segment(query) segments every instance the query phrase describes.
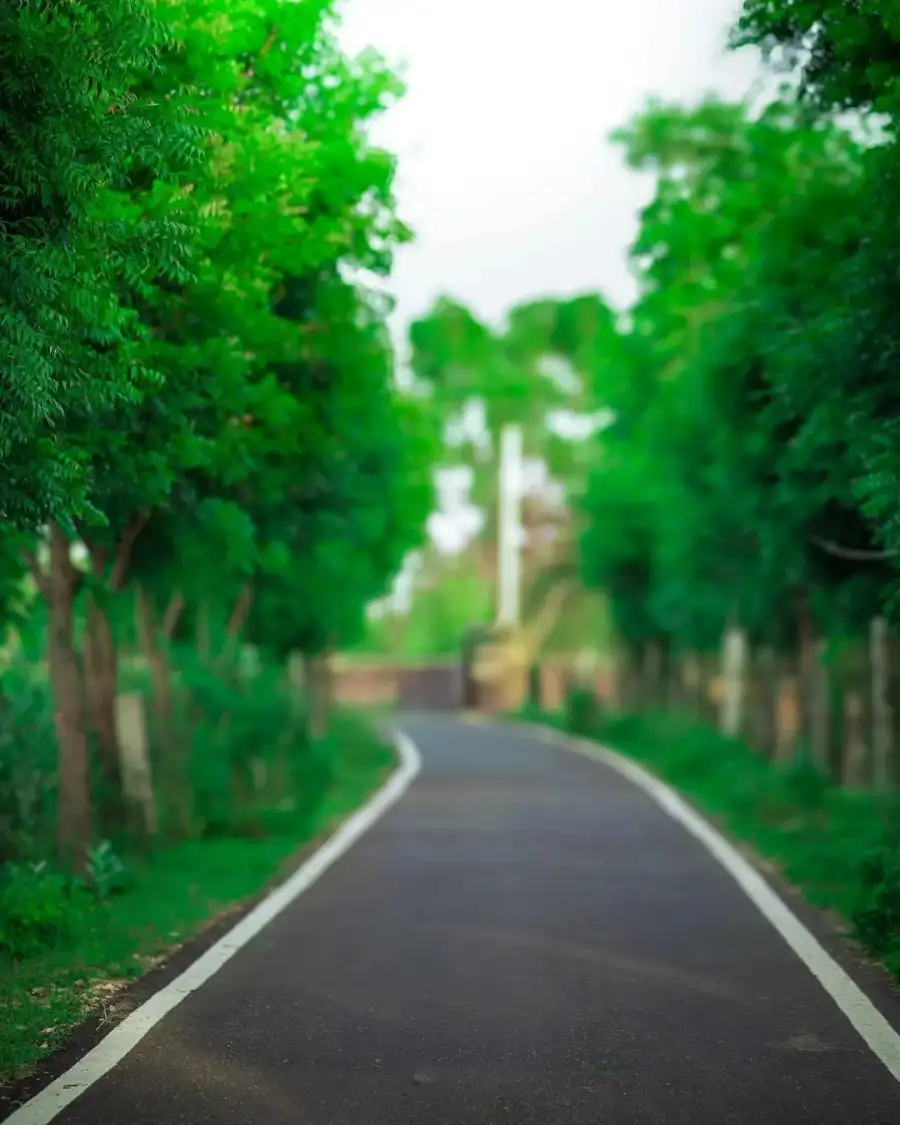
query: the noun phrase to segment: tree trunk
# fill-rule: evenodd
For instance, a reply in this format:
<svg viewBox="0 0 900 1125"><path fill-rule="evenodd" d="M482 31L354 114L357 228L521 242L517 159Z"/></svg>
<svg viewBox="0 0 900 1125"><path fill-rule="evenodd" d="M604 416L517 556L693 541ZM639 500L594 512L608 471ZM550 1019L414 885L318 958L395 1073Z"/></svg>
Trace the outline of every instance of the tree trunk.
<svg viewBox="0 0 900 1125"><path fill-rule="evenodd" d="M177 592L167 609L161 629L157 622L150 596L143 586L139 585L136 592L135 613L140 647L150 671L153 694L153 743L164 793L168 828L177 839L189 838L193 829L193 807L186 735L182 725L175 722L171 667L166 641L176 627L185 602Z"/></svg>
<svg viewBox="0 0 900 1125"><path fill-rule="evenodd" d="M240 592L233 606L227 622L225 643L220 655L219 659L222 664L237 660L239 665L240 645L241 635L252 606L255 589L253 583L246 583Z"/></svg>
<svg viewBox="0 0 900 1125"><path fill-rule="evenodd" d="M320 738L327 732L331 700L331 686L327 653L306 657L306 673L305 678L309 711L309 729L312 737Z"/></svg>
<svg viewBox="0 0 900 1125"><path fill-rule="evenodd" d="M681 680L683 705L693 719L700 719L702 715L702 675L699 658L695 652L691 651L684 654L681 663Z"/></svg>
<svg viewBox="0 0 900 1125"><path fill-rule="evenodd" d="M136 621L140 647L149 668L153 689L153 712L155 717L163 722L168 722L172 715L171 671L167 652L160 642L160 638L150 598L145 588L139 584L136 594Z"/></svg>
<svg viewBox="0 0 900 1125"><path fill-rule="evenodd" d="M92 592L87 599L85 647L85 680L90 712L90 723L96 738L104 786L117 801L121 793L121 775L116 710L116 697L118 689L118 661L109 618Z"/></svg>
<svg viewBox="0 0 900 1125"><path fill-rule="evenodd" d="M663 659L662 644L657 638L646 643L643 650L641 671L642 693L641 709L655 709L661 705L660 690L662 677Z"/></svg>
<svg viewBox="0 0 900 1125"><path fill-rule="evenodd" d="M123 799L121 756L118 731L116 701L118 690L118 656L109 617L98 592L94 590L88 595L86 607L85 676L91 727L97 739L104 788L116 804ZM122 589L127 573L134 542L149 519L149 513L142 511L132 517L113 551L85 537L84 541L89 553L94 581L112 594Z"/></svg>
<svg viewBox="0 0 900 1125"><path fill-rule="evenodd" d="M61 861L77 870L83 869L92 835L92 815L87 744L84 721L83 682L75 645L73 616L77 577L70 555L70 543L64 531L54 523L50 529L50 561L46 584L48 607L48 652L55 707L55 722L58 745L58 847Z"/></svg>
<svg viewBox="0 0 900 1125"><path fill-rule="evenodd" d="M252 606L254 591L253 583L246 583L239 594L228 620L227 631L228 637L233 641L238 639L243 629Z"/></svg>

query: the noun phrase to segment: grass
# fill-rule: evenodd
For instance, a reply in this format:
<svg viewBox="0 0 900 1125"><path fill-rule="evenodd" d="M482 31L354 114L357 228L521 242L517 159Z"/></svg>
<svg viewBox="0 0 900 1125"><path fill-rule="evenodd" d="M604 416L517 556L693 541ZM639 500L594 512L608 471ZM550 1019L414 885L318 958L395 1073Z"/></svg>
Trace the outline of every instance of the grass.
<svg viewBox="0 0 900 1125"><path fill-rule="evenodd" d="M74 1026L93 1015L112 1021L116 998L125 986L162 962L172 951L251 899L286 870L302 846L322 834L360 804L394 766L392 749L371 734L361 735L358 723L339 731L339 750L334 757L335 779L327 795L312 813L295 819L283 815L266 822L270 832L260 839L225 837L186 842L129 865L129 880L125 892L91 906L70 941L19 960L0 962L0 1081L7 1082L29 1075L40 1061L64 1043Z"/></svg>
<svg viewBox="0 0 900 1125"><path fill-rule="evenodd" d="M900 981L900 820L896 798L837 788L802 761L777 768L739 741L724 738L715 730L678 715L657 714L577 721L577 708L569 708L569 719L561 715L527 716L602 742L646 767L688 797L735 839L749 844L766 859L812 904L826 910Z"/></svg>

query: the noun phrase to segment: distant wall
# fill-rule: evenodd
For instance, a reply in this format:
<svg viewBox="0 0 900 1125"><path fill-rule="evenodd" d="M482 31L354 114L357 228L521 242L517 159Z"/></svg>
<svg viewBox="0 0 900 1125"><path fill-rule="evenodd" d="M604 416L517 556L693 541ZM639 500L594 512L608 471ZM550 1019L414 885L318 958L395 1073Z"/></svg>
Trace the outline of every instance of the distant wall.
<svg viewBox="0 0 900 1125"><path fill-rule="evenodd" d="M437 661L417 663L401 663L375 658L339 657L332 664L333 689L335 702L349 706L394 705L402 709L417 710L457 710L462 704L462 669L459 661Z"/></svg>

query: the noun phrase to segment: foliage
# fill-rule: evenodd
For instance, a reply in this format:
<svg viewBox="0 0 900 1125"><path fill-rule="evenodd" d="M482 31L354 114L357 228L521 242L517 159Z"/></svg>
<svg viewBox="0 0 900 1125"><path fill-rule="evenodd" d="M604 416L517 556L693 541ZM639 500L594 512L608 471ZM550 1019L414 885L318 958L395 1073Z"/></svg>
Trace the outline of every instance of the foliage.
<svg viewBox="0 0 900 1125"><path fill-rule="evenodd" d="M53 836L56 793L55 765L56 749L53 725L53 706L47 683L35 674L25 661L18 659L3 671L0 699L0 858L39 861Z"/></svg>
<svg viewBox="0 0 900 1125"><path fill-rule="evenodd" d="M656 195L643 213L631 256L641 281L641 294L622 326L623 343L601 391L616 420L598 436L595 467L584 503L583 574L608 592L620 634L632 645L658 636L683 647L714 647L728 618L773 644L792 647L809 612L820 632L854 631L880 609L891 570L878 551L889 539L889 524L875 507L867 449L882 439L855 430L856 370L839 324L849 298L843 263L866 243L864 201L879 153L796 103L781 101L757 110L711 100L691 110L654 104L617 137L631 166L656 175Z"/></svg>
<svg viewBox="0 0 900 1125"><path fill-rule="evenodd" d="M133 796L125 794L115 697L139 654L157 744L176 737L186 746L182 771L156 794L202 821L234 827L233 799L267 705L274 723L290 710L278 681L290 653L320 654L361 635L367 604L386 590L408 551L420 544L431 503L432 422L419 400L398 390L387 322L392 303L375 288L390 272L395 248L412 237L394 208L395 159L368 140L370 122L403 91L398 79L373 50L349 59L338 45L336 16L329 0L114 0L60 5L8 4L0 16L3 109L0 113L0 354L5 380L0 411L0 521L0 623L4 645L18 645L29 675L4 678L2 765L4 855L58 856L99 887L117 882L113 853L96 851L98 837L133 846ZM264 673L251 693L236 672L236 656L249 640L261 651ZM216 689L220 731L210 737L199 698ZM314 803L331 782L308 767L302 783ZM191 771L221 769L214 797ZM50 674L53 702L37 697L41 666ZM183 651L192 643L203 671L192 678ZM301 731L289 753L315 757ZM29 768L43 786L26 800ZM57 849L48 840L48 816L56 816ZM46 638L38 653L32 641L42 625ZM194 690L187 717L176 712Z"/></svg>
<svg viewBox="0 0 900 1125"><path fill-rule="evenodd" d="M359 649L398 659L459 658L463 636L473 623L490 621L493 607L493 583L479 573L470 553L444 558L435 551L424 557L411 592L409 604L402 607L383 605L370 617L366 633L360 640Z"/></svg>
<svg viewBox="0 0 900 1125"><path fill-rule="evenodd" d="M589 410L593 401L590 384L615 338L613 315L603 299L591 293L565 300L539 299L513 306L499 331L481 323L470 310L447 297L440 297L428 312L410 326L411 368L419 386L424 390L444 429L447 462L465 464L476 471L476 497L483 503L485 483L501 427L510 422L523 428L526 455L546 460L551 473L564 475L573 461L572 444L560 438L553 426L554 417L560 410L578 414ZM485 433L466 425L466 417L474 408L481 411Z"/></svg>
<svg viewBox="0 0 900 1125"><path fill-rule="evenodd" d="M0 67L3 101L0 153L0 362L5 386L0 411L0 453L4 466L0 507L2 521L31 526L49 514L81 513L85 507L88 482L84 445L55 437L70 414L120 408L148 386L148 374L140 360L141 326L132 309L120 299L118 278L152 273L177 279L183 269L186 230L168 214L125 216L114 201L116 189L134 174L158 180L193 156L197 131L176 106L151 98L134 81L155 69L170 32L143 0L85 0L65 5L7 4L0 15Z"/></svg>
<svg viewBox="0 0 900 1125"><path fill-rule="evenodd" d="M86 897L80 886L59 873L49 869L45 863L6 864L0 886L0 955L11 958L29 957L43 948L74 939L83 920L87 904Z"/></svg>
<svg viewBox="0 0 900 1125"><path fill-rule="evenodd" d="M900 842L896 828L863 858L861 879L862 889L853 913L853 923L860 940L871 950L884 958L894 975L900 976L900 943L897 938L900 933Z"/></svg>
<svg viewBox="0 0 900 1125"><path fill-rule="evenodd" d="M895 62L900 34L892 5L869 0L848 4L840 0L744 0L733 38L734 46L755 45L763 47L770 59L789 73L799 72L804 94L836 108L892 111L896 106Z"/></svg>
<svg viewBox="0 0 900 1125"><path fill-rule="evenodd" d="M251 900L296 865L297 850L330 828L333 821L357 807L392 762L391 748L356 717L338 714L319 745L335 779L326 800L311 808L307 817L288 812L272 814L268 835L250 840L233 835L189 840L143 855L128 856L128 884L122 892L102 901L84 893L81 900L85 908L70 931L15 962L0 949L0 1009L16 1018L0 1020L0 1076L5 1083L23 1076L62 1043L78 1022L107 1008L114 991L154 968L175 942L180 945ZM259 741L275 741L273 730Z"/></svg>

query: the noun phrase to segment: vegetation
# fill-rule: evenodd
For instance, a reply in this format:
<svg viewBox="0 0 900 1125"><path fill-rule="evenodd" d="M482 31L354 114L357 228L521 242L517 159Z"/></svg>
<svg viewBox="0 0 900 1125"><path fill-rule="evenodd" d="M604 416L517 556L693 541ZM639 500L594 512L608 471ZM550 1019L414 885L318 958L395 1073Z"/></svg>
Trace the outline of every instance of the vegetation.
<svg viewBox="0 0 900 1125"><path fill-rule="evenodd" d="M411 236L394 211L394 158L368 142L368 123L403 91L379 56L344 57L329 1L77 0L63 5L13 4L0 12L0 373L0 652L0 992L17 1015L0 1039L0 1071L15 1072L47 1051L81 1013L95 981L128 975L214 914L258 889L284 858L375 784L390 758L380 740L332 712L321 664L329 652L363 635L367 603L384 593L407 553L421 542L431 503L432 426L422 400L397 389L382 285L396 248ZM300 694L295 657L306 664L306 692Z"/></svg>
<svg viewBox="0 0 900 1125"><path fill-rule="evenodd" d="M572 702L567 720L647 762L772 858L819 903L838 909L867 947L900 974L900 849L891 784L898 780L894 655L871 657L874 678L845 692L847 666L865 661L871 620L896 618L900 529L897 447L897 234L893 214L900 152L894 67L895 21L882 7L788 0L745 0L734 43L757 45L798 78L795 89L764 105L727 104L711 98L689 107L653 103L614 136L630 167L653 177L656 191L642 214L630 258L640 288L634 304L619 317L592 386L613 420L594 440L587 489L576 499L581 521L580 562L583 581L605 593L616 633L620 670L643 682L625 703L644 712L616 722L587 698ZM722 636L738 630L796 690L801 737L773 763L757 742L752 750L673 710L659 713L661 683L680 692L682 669L718 657ZM837 764L853 719L851 704L877 697L861 745L865 766L850 789ZM812 764L807 752L817 696L825 753Z"/></svg>
<svg viewBox="0 0 900 1125"><path fill-rule="evenodd" d="M892 976L900 981L900 870L896 808L873 793L833 787L803 760L774 766L741 742L729 739L684 714L655 711L626 715L606 714L582 693L572 692L565 711L550 716L529 709L527 717L551 723L612 746L657 774L691 799L734 837L751 844L759 854L772 862L809 902L834 914L869 953L882 960Z"/></svg>
<svg viewBox="0 0 900 1125"><path fill-rule="evenodd" d="M477 400L493 436L505 420L522 424L531 456L542 458L567 489L575 532L568 558L608 605L620 667L637 679L652 667L659 681L673 682L690 663L717 661L724 634L741 634L785 682L794 681L802 737L813 727L814 685L823 669L832 687L817 691L825 742L842 742L857 706L873 709L856 789L900 781L895 655L871 657L875 678L848 691L846 669L869 658L871 626L895 622L900 591L900 460L898 456L898 239L895 209L900 173L896 71L897 28L890 6L826 0L744 0L734 45L755 45L795 80L767 104L733 104L710 97L690 107L653 101L612 137L628 165L655 184L629 255L639 292L630 308L613 311L597 294L566 301L528 301L512 312L501 331L490 330L458 303L445 299L410 330L414 370L452 421ZM884 817L871 817L865 830L844 832L841 808L872 809L874 799L837 791L836 758L827 748L815 763L844 848L842 861L825 842L828 818L817 820L807 841L846 874L845 889L882 880L856 924L872 947L897 959L897 837ZM710 799L736 803L763 833L768 795L754 806L757 774L777 789L784 778L762 758L734 766L734 793L714 781ZM609 419L583 443L557 443L547 435L559 407ZM490 530L490 448L475 453L448 440L448 459L469 462ZM719 778L721 743L694 733L685 736L711 778ZM564 361L576 379L555 380L548 360ZM791 752L805 761L808 738L798 738ZM876 838L881 859L869 861Z"/></svg>
<svg viewBox="0 0 900 1125"><path fill-rule="evenodd" d="M739 631L799 678L807 711L812 665L835 667L864 639L871 620L895 618L900 590L898 231L893 212L900 176L895 20L883 5L826 0L744 0L733 42L757 45L799 80L771 104L649 105L613 137L628 164L656 184L630 253L640 292L630 309L614 310L599 294L523 301L495 328L447 297L410 327L412 385L397 385L381 284L409 232L395 212L393 158L368 142L368 124L403 91L377 54L348 59L339 49L331 0L72 0L64 4L8 3L0 13L0 626L0 991L18 1015L0 1043L0 1070L27 1066L82 1014L83 982L125 976L213 912L252 891L292 849L374 783L387 761L384 748L329 707L327 654L360 646L407 656L449 655L472 620L491 616L497 435L508 422L523 428L526 453L568 497L567 510L530 494L526 513L533 546L552 530L553 550L535 549L527 561L530 597L577 574L588 593L559 635L572 648L613 630L622 667L666 669L716 653L724 631ZM825 762L776 768L735 743L653 718L614 728L615 736L787 865L788 872L851 917L867 945L898 967L900 852L890 815L873 815L874 797L837 788ZM486 521L472 552L452 568L427 555L409 616L366 614L425 535L434 466L465 468ZM30 1054L21 1044L38 1024L56 1029ZM572 717L591 728L593 704Z"/></svg>

